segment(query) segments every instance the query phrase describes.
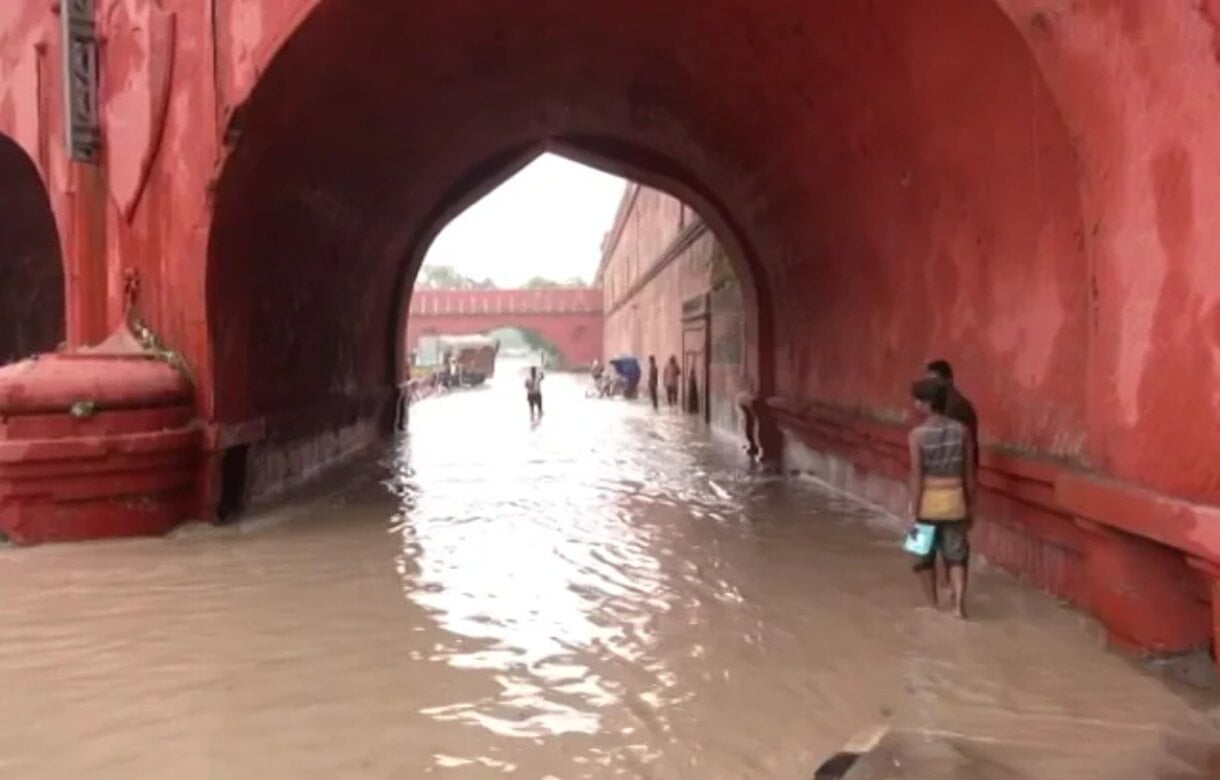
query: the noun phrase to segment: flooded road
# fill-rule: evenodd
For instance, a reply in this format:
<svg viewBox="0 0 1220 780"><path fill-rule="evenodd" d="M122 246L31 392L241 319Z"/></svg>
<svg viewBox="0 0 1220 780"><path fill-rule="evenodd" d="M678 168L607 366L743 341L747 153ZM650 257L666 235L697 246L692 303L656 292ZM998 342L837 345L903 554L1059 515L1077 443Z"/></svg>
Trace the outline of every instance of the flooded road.
<svg viewBox="0 0 1220 780"><path fill-rule="evenodd" d="M923 729L1019 764L1021 778L1220 778L1220 695L1171 685L1103 648L1091 623L1001 574L983 571L976 580L971 624L926 611L892 533L874 525L870 511L809 485L749 474L735 452L680 415L584 397L584 379L548 376L545 420L531 427L519 374L504 368L493 387L428 400L413 409L410 434L398 449L339 476L323 487L233 529L192 528L166 539L0 551L0 777L173 778L808 778L817 762L859 729L881 723Z"/></svg>

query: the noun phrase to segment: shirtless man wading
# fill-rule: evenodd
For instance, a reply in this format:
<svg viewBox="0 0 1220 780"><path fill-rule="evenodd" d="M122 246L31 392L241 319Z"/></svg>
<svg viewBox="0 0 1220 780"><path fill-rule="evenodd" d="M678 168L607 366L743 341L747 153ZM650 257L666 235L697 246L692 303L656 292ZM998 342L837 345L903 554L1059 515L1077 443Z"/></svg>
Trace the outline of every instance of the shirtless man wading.
<svg viewBox="0 0 1220 780"><path fill-rule="evenodd" d="M543 414L543 406L541 384L544 377L542 373L537 367L531 366L529 375L524 383L532 421L541 419Z"/></svg>

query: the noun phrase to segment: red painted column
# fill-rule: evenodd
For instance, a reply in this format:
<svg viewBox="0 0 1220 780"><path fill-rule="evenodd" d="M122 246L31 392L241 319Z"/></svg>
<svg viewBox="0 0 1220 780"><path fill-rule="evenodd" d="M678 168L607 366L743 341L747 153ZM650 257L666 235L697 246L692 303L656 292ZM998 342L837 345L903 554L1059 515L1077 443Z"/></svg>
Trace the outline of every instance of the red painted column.
<svg viewBox="0 0 1220 780"><path fill-rule="evenodd" d="M1112 640L1118 645L1141 652L1174 653L1195 649L1209 641L1215 629L1208 606L1199 600L1190 586L1191 573L1185 556L1178 550L1077 517L1076 524L1086 532L1084 550L1085 586L1090 609L1102 622Z"/></svg>
<svg viewBox="0 0 1220 780"><path fill-rule="evenodd" d="M71 347L100 343L108 334L107 309L106 234L106 187L104 175L98 166L73 162L70 166L70 208L69 229L65 244L65 265L67 273L65 297L67 343Z"/></svg>
<svg viewBox="0 0 1220 780"><path fill-rule="evenodd" d="M0 527L8 538L20 544L162 534L174 528L190 514L194 501L201 432L194 422L193 386L186 375L139 348L130 332L120 331L97 350L86 353L66 351L0 367Z"/></svg>

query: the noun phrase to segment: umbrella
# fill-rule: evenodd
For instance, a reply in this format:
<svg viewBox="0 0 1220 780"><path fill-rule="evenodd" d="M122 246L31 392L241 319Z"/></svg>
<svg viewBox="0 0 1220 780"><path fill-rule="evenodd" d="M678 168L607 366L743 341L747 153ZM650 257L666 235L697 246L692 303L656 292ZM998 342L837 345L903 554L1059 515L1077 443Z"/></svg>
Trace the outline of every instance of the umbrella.
<svg viewBox="0 0 1220 780"><path fill-rule="evenodd" d="M629 387L633 387L639 384L641 376L641 371L639 362L633 357L627 356L623 356L609 361L614 368L616 372L620 374Z"/></svg>

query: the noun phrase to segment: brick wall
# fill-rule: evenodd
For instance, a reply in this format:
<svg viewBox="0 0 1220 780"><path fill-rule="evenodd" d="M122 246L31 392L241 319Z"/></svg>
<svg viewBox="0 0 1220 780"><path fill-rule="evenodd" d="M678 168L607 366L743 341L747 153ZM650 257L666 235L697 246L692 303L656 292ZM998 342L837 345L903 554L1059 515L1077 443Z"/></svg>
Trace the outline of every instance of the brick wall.
<svg viewBox="0 0 1220 780"><path fill-rule="evenodd" d="M628 354L644 361L653 354L661 365L672 355L683 358L683 302L709 294L711 343L709 352L711 416L715 425L732 429L737 423L734 399L740 389L744 325L740 289L728 266L724 248L696 214L678 199L659 191L632 184L626 192L603 250L603 261L598 273L606 313L605 330L605 358Z"/></svg>

